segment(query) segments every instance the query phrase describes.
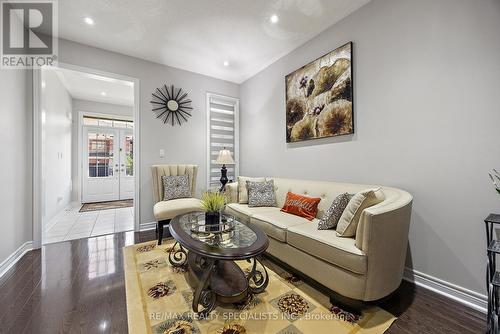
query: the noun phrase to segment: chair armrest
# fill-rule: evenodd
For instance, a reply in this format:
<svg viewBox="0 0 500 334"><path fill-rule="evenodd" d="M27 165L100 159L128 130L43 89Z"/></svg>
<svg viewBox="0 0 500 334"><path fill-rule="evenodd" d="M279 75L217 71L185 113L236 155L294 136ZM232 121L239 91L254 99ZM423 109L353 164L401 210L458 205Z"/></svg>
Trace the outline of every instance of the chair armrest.
<svg viewBox="0 0 500 334"><path fill-rule="evenodd" d="M381 203L372 207L365 209L361 216L356 235L356 246L362 250L368 258L368 266L364 300L375 300L386 296L399 287L402 279L405 265L412 204L412 196L407 192L396 189L389 189L392 195Z"/></svg>
<svg viewBox="0 0 500 334"><path fill-rule="evenodd" d="M225 192L227 199L227 203L238 203L238 182L234 182L226 184L225 188Z"/></svg>

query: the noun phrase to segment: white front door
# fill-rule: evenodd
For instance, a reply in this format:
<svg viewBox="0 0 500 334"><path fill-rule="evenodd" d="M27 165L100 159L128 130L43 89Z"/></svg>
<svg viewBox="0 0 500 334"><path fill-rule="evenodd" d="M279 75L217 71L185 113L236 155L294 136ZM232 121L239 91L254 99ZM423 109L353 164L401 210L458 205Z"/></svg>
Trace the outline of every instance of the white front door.
<svg viewBox="0 0 500 334"><path fill-rule="evenodd" d="M83 164L82 203L119 200L122 199L132 199L134 195L133 154L133 139L132 130L128 129L118 129L99 127L84 126L83 131Z"/></svg>

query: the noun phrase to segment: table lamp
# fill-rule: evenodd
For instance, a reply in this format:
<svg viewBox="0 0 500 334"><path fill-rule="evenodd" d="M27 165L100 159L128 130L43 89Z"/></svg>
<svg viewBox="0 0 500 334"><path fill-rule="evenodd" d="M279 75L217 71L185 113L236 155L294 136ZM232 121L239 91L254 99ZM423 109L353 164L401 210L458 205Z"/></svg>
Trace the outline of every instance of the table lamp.
<svg viewBox="0 0 500 334"><path fill-rule="evenodd" d="M217 164L222 164L220 181L222 185L220 189L221 192L225 190L225 186L228 181L227 174L227 170L226 165L234 165L235 163L231 155L231 152L225 148L223 148L219 153L218 157L215 162Z"/></svg>

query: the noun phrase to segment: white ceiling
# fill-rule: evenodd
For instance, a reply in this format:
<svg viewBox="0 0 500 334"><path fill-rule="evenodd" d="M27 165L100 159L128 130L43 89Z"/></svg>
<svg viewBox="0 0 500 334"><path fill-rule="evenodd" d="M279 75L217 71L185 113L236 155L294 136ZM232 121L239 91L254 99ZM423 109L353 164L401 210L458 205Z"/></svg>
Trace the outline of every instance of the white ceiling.
<svg viewBox="0 0 500 334"><path fill-rule="evenodd" d="M130 0L59 0L59 34L62 38L183 69L238 83L242 82L365 4L371 0L150 0L146 1ZM84 21L84 17L91 17L96 24L89 26ZM270 22L271 15L277 15L280 20L274 24ZM228 61L230 66L224 67L223 62Z"/></svg>
<svg viewBox="0 0 500 334"><path fill-rule="evenodd" d="M66 89L73 98L91 101L106 103L129 106L134 106L134 91L133 82L125 81L107 77L61 68L50 69L56 71L59 78Z"/></svg>

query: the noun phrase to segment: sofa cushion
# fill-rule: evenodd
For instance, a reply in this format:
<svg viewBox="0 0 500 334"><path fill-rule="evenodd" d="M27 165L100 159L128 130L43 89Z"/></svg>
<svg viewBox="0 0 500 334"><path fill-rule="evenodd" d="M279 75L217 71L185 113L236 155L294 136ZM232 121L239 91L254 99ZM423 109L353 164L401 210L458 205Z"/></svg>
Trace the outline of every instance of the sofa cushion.
<svg viewBox="0 0 500 334"><path fill-rule="evenodd" d="M200 200L195 198L181 198L167 201L162 201L155 204L153 209L155 218L158 221L162 220L171 219L178 215L194 211L203 211Z"/></svg>
<svg viewBox="0 0 500 334"><path fill-rule="evenodd" d="M255 214L251 217L250 222L265 232L269 236L273 238L282 242L287 242L287 229L293 226L304 224L311 224L313 223L305 218L290 214L282 212L278 209L275 211L271 211ZM312 220L317 222L317 219Z"/></svg>
<svg viewBox="0 0 500 334"><path fill-rule="evenodd" d="M231 203L226 206L226 212L235 216L243 222L249 222L251 216L264 212L277 211L279 212L280 209L276 207L249 207L248 204Z"/></svg>
<svg viewBox="0 0 500 334"><path fill-rule="evenodd" d="M342 237L337 236L335 230L318 230L318 220L315 221L289 227L287 233L287 243L292 246L320 259L358 274L365 274L367 269L367 258L364 252L355 246L355 239Z"/></svg>

